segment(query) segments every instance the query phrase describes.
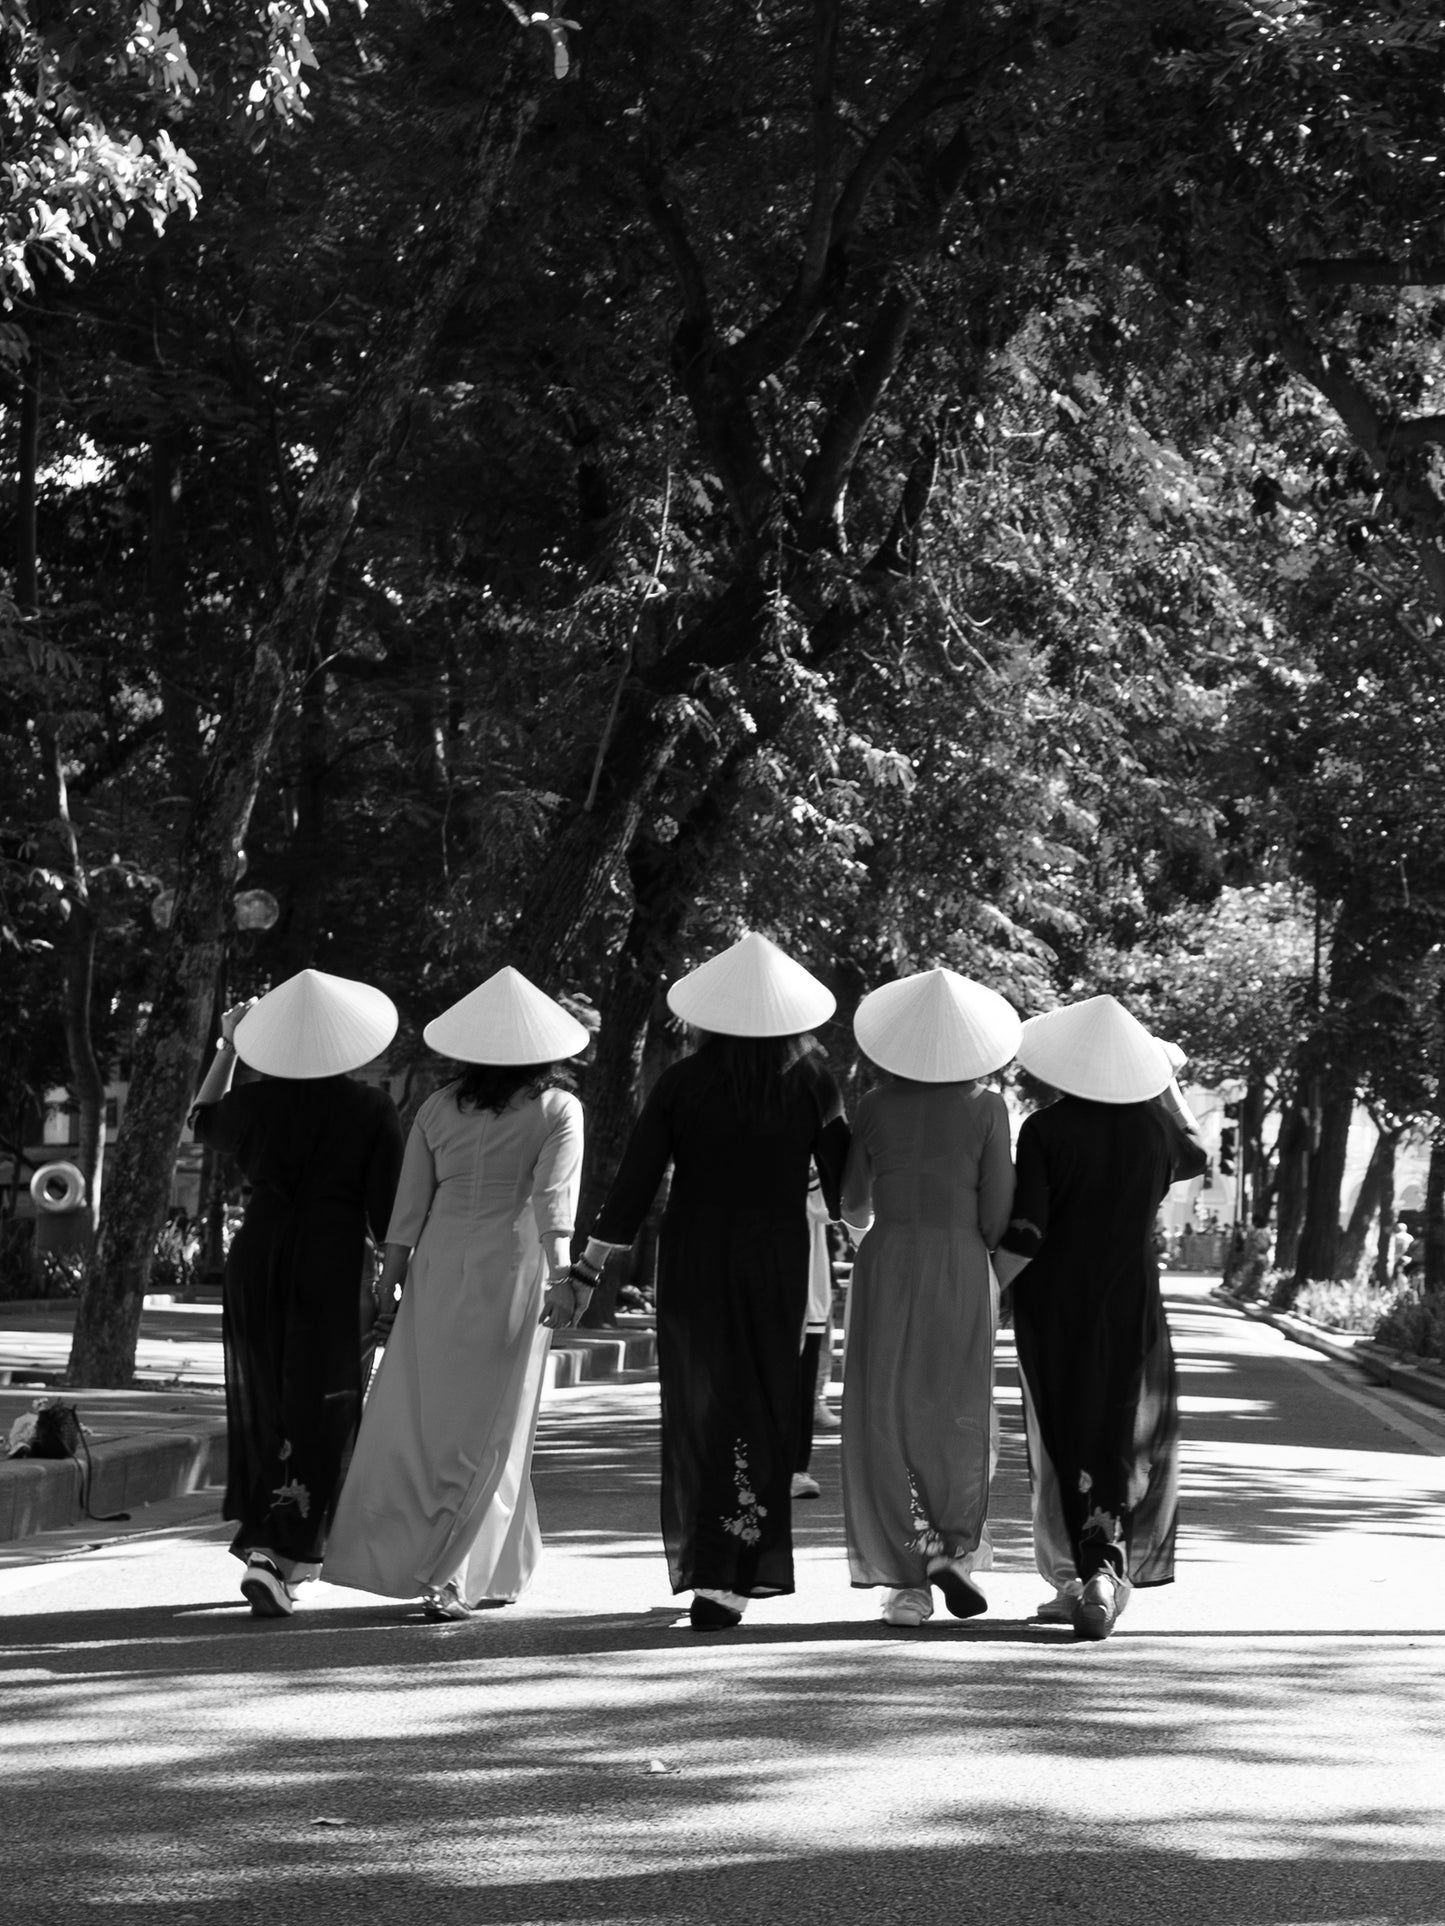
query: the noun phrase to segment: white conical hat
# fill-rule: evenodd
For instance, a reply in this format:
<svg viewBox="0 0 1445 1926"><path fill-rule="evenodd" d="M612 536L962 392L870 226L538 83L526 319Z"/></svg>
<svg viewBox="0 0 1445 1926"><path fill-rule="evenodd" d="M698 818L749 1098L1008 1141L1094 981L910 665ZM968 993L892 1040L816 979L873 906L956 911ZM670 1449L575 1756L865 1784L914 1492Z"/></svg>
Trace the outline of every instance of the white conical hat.
<svg viewBox="0 0 1445 1926"><path fill-rule="evenodd" d="M369 1063L385 1049L396 1033L399 1018L395 1005L383 992L357 981L307 969L281 983L255 1003L237 1025L234 1040L238 1056L251 1067L273 1077L311 1079L341 1074Z"/></svg>
<svg viewBox="0 0 1445 1926"><path fill-rule="evenodd" d="M831 991L766 937L751 933L674 983L666 998L670 1009L686 1022L713 1033L757 1038L800 1034L828 1020L837 1006Z"/></svg>
<svg viewBox="0 0 1445 1926"><path fill-rule="evenodd" d="M1160 1094L1169 1084L1173 1073L1163 1046L1112 996L1102 995L1026 1020L1016 1058L1027 1071L1060 1091L1099 1102L1122 1104L1144 1101Z"/></svg>
<svg viewBox="0 0 1445 1926"><path fill-rule="evenodd" d="M1169 1062L1171 1070L1175 1074L1188 1063L1188 1055L1178 1044L1156 1035L1155 1040L1164 1051Z"/></svg>
<svg viewBox="0 0 1445 1926"><path fill-rule="evenodd" d="M947 968L936 969L883 986L865 995L855 1014L854 1029L859 1045L872 1061L893 1074L923 1082L956 1082L983 1076L1002 1067L1016 1054L1022 1025L1013 1007L998 993Z"/></svg>
<svg viewBox="0 0 1445 1926"><path fill-rule="evenodd" d="M500 1065L541 1065L578 1055L590 1041L587 1029L515 968L505 965L483 983L426 1025L422 1036L431 1049L456 1061Z"/></svg>

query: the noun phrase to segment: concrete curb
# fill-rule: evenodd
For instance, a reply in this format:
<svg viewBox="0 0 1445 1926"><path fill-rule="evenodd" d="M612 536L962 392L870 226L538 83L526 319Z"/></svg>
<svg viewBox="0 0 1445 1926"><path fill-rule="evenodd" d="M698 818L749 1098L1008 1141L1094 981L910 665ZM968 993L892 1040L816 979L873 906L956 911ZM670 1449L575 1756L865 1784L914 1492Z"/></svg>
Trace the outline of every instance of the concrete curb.
<svg viewBox="0 0 1445 1926"><path fill-rule="evenodd" d="M177 1428L143 1429L90 1446L89 1514L100 1516L142 1507L225 1482L227 1456L224 1418L197 1424L193 1417ZM84 1460L0 1459L0 1544L83 1523L88 1515L82 1503ZM557 1332L547 1362L544 1391L561 1390L654 1366L656 1357L655 1331L639 1322L634 1326L613 1331ZM62 1389L43 1395L70 1396Z"/></svg>
<svg viewBox="0 0 1445 1926"><path fill-rule="evenodd" d="M1332 1334L1302 1318L1236 1297L1217 1287L1210 1292L1210 1297L1235 1309L1248 1318L1271 1325L1291 1340L1337 1361L1356 1366L1374 1383L1396 1389L1438 1409L1445 1409L1445 1375L1438 1375L1428 1368L1406 1363L1396 1354L1373 1344L1370 1340Z"/></svg>
<svg viewBox="0 0 1445 1926"><path fill-rule="evenodd" d="M27 1537L37 1532L68 1527L86 1519L136 1509L225 1480L226 1442L224 1423L186 1431L159 1430L134 1434L90 1446L89 1510L82 1504L85 1460L0 1460L0 1542Z"/></svg>

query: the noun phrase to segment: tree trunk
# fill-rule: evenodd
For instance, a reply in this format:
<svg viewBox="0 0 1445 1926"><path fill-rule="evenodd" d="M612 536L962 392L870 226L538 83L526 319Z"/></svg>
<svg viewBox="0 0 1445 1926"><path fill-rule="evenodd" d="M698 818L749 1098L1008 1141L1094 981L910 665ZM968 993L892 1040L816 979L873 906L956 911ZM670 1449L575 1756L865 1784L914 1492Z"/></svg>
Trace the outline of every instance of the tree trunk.
<svg viewBox="0 0 1445 1926"><path fill-rule="evenodd" d="M115 1150L110 1202L79 1307L69 1366L71 1384L122 1386L131 1383L141 1310L155 1245L168 1208L172 1170L205 1043L240 850L287 692L290 665L303 658L317 631L332 577L372 471L384 459L478 253L494 208L508 179L522 132L536 111L536 87L517 84L515 59L503 62L493 94L479 117L453 193L423 237L409 283L419 290L415 304L386 328L366 364L372 370L347 409L335 444L319 463L303 499L282 576L255 634L250 660L241 667L183 839L175 912L146 1023L137 1041L125 1126Z"/></svg>
<svg viewBox="0 0 1445 1926"><path fill-rule="evenodd" d="M1341 1280L1354 1279L1362 1264L1370 1230L1384 1208L1387 1198L1393 1199L1395 1158L1401 1131L1381 1128L1374 1145L1349 1222L1340 1239L1335 1275Z"/></svg>
<svg viewBox="0 0 1445 1926"><path fill-rule="evenodd" d="M1274 1268L1287 1275L1294 1270L1304 1210L1305 1190L1310 1151L1310 1134L1308 1113L1298 1101L1291 1101L1283 1108L1277 1150L1277 1209Z"/></svg>
<svg viewBox="0 0 1445 1926"><path fill-rule="evenodd" d="M93 981L98 922L91 905L83 899L71 900L65 947L64 1026L71 1087L69 1092L77 1113L77 1166L85 1180L87 1214L92 1240L99 1222L105 1146L105 1079L94 1051L91 1018Z"/></svg>
<svg viewBox="0 0 1445 1926"><path fill-rule="evenodd" d="M1267 1107L1267 1091L1263 1078L1248 1081L1240 1111L1239 1132L1239 1181L1241 1188L1241 1220L1257 1228L1268 1224L1273 1190L1263 1143L1263 1130Z"/></svg>
<svg viewBox="0 0 1445 1926"><path fill-rule="evenodd" d="M300 693L293 830L287 852L288 877L283 918L272 952L278 976L284 979L313 964L320 941L331 866L327 841L328 787L330 780L330 728L325 675L321 665L330 643L330 635L310 651L309 673L304 676ZM334 597L327 611L327 626L333 635L338 608Z"/></svg>
<svg viewBox="0 0 1445 1926"><path fill-rule="evenodd" d="M1434 1296L1445 1294L1445 1123L1437 1122L1432 1137L1427 1177L1425 1201L1423 1287L1427 1294Z"/></svg>
<svg viewBox="0 0 1445 1926"><path fill-rule="evenodd" d="M640 961L630 930L612 978L595 1057L588 1074L585 1165L578 1217L579 1228L585 1229L594 1221L611 1187L636 1118L641 1099L640 1076L643 1049L659 985L658 973ZM628 1261L620 1254L609 1262L582 1321L588 1328L604 1328L612 1321L619 1289L631 1273Z"/></svg>
<svg viewBox="0 0 1445 1926"><path fill-rule="evenodd" d="M172 778L178 791L193 801L201 785L202 737L199 703L194 693L185 574L185 557L179 511L183 481L181 439L171 430L155 437L150 450L148 568L154 650L165 681L162 722Z"/></svg>
<svg viewBox="0 0 1445 1926"><path fill-rule="evenodd" d="M1397 1224L1395 1175L1397 1171L1393 1155L1381 1188L1377 1245L1374 1268L1374 1282L1382 1290L1388 1289L1394 1282L1394 1247Z"/></svg>
<svg viewBox="0 0 1445 1926"><path fill-rule="evenodd" d="M1329 1062L1323 1074L1317 1145L1309 1163L1304 1216L1292 1279L1276 1298L1285 1309L1305 1282L1331 1279L1335 1276L1340 1242L1339 1208L1349 1130L1355 1107L1355 1080L1352 1066L1343 1062Z"/></svg>
<svg viewBox="0 0 1445 1926"><path fill-rule="evenodd" d="M85 1203L92 1239L98 1222L104 1154L105 1082L93 1049L91 1007L98 922L90 897L78 836L71 820L64 749L52 724L44 720L37 726L48 785L44 814L49 817L63 847L68 887L64 905L68 914L62 953L63 987L62 1021L67 1050L71 1100L77 1115L77 1165L86 1183ZM15 582L17 607L32 620L39 617L38 472L42 400L42 366L39 345L32 337L23 375L17 467L17 545Z"/></svg>

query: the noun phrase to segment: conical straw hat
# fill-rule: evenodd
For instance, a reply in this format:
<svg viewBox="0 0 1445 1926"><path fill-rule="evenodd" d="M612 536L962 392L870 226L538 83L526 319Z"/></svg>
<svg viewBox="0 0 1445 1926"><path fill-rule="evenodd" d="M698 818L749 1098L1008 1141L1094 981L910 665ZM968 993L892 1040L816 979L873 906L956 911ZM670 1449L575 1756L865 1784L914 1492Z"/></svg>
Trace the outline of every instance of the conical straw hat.
<svg viewBox="0 0 1445 1926"><path fill-rule="evenodd" d="M1172 1070L1162 1045L1113 996L1103 995L1029 1019L1023 1025L1017 1060L1027 1071L1062 1092L1099 1102L1121 1104L1139 1102L1159 1095L1171 1082Z"/></svg>
<svg viewBox="0 0 1445 1926"><path fill-rule="evenodd" d="M505 965L479 986L426 1025L422 1036L430 1048L457 1061L498 1065L541 1065L578 1055L590 1042L587 1029L515 968Z"/></svg>
<svg viewBox="0 0 1445 1926"><path fill-rule="evenodd" d="M234 1042L239 1058L251 1067L270 1076L294 1079L313 1079L341 1074L369 1063L388 1046L398 1027L398 1011L389 996L369 985L307 968L271 990L249 1010L236 1027Z"/></svg>
<svg viewBox="0 0 1445 1926"><path fill-rule="evenodd" d="M1188 1062L1187 1054L1180 1046L1172 1041L1156 1036L1155 1040L1164 1051L1169 1062L1172 1073L1177 1074Z"/></svg>
<svg viewBox="0 0 1445 1926"><path fill-rule="evenodd" d="M837 1006L831 991L766 937L752 932L675 983L667 994L668 1007L685 1022L712 1033L759 1038L800 1034L828 1020Z"/></svg>
<svg viewBox="0 0 1445 1926"><path fill-rule="evenodd" d="M883 986L865 995L855 1015L854 1028L859 1045L872 1061L893 1074L923 1082L955 1082L979 1077L999 1069L1013 1057L1020 1041L1021 1021L1012 1006L996 992L947 968L936 969Z"/></svg>

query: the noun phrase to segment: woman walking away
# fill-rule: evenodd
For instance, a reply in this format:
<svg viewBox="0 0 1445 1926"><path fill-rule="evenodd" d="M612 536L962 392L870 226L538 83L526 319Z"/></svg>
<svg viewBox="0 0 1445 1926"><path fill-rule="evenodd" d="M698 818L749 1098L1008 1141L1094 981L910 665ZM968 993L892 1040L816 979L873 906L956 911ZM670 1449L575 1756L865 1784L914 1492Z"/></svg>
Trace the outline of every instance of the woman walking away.
<svg viewBox="0 0 1445 1926"><path fill-rule="evenodd" d="M989 1255L1008 1225L1013 1187L1007 1112L1001 1096L978 1081L1012 1059L1020 1034L1019 1018L1001 995L942 967L883 987L863 999L854 1018L857 1042L886 1079L859 1104L842 1199L844 1219L862 1235L853 1271L844 1389L842 1450L845 1527L854 1586L884 1586L883 1619L890 1625L916 1627L931 1617L936 1586L954 1617L970 1617L987 1609L974 1574L992 1564L986 1513L997 1449L992 1360L999 1300Z"/></svg>
<svg viewBox="0 0 1445 1926"><path fill-rule="evenodd" d="M674 1593L692 1590L691 1624L699 1632L738 1624L748 1599L793 1592L790 1491L799 1431L799 1347L810 1280L809 1161L814 1158L833 1214L848 1143L838 1088L804 1033L832 1015L832 993L767 939L752 933L672 986L667 999L674 1013L702 1033L694 1053L662 1073L646 1101L587 1249L571 1273L585 1285L595 1280L608 1253L633 1241L670 1161L673 1177L660 1237L657 1315L662 1437L662 1528Z"/></svg>
<svg viewBox="0 0 1445 1926"><path fill-rule="evenodd" d="M582 1106L559 1082L559 1063L586 1048L588 1030L517 971L508 966L428 1025L423 1035L431 1048L468 1067L422 1105L411 1131L386 1245L382 1282L384 1307L404 1281L401 1302L366 1412L324 1568L327 1581L395 1598L422 1597L429 1618L464 1619L479 1605L513 1602L530 1580L542 1546L529 1470L552 1327L572 1323L580 1304L565 1276L583 1152Z"/></svg>
<svg viewBox="0 0 1445 1926"><path fill-rule="evenodd" d="M402 1131L389 1094L347 1076L384 1051L397 1030L397 1009L382 992L350 980L305 969L253 1004L225 1012L217 1055L197 1097L192 1119L198 1141L234 1155L251 1187L245 1215L227 1256L222 1298L229 1464L223 1515L239 1525L230 1550L247 1564L241 1590L259 1617L292 1613L299 1583L316 1577L361 1411L364 1339L373 1314L367 1235L380 1240L391 1210L401 1159ZM230 1088L237 1057L261 1079Z"/></svg>
<svg viewBox="0 0 1445 1926"><path fill-rule="evenodd" d="M1175 1371L1152 1237L1157 1208L1172 1183L1197 1175L1208 1163L1162 1047L1112 996L1100 996L1025 1022L1017 1060L1031 1075L1063 1095L1026 1119L1019 1135L1014 1212L997 1261L1001 1280L1016 1277L1014 1321L1030 1453L1036 1554L1043 1577L1057 1589L1046 1615L1070 1614L1078 1636L1095 1641L1109 1636L1132 1588L1172 1582L1177 1515L1177 1397Z"/></svg>

